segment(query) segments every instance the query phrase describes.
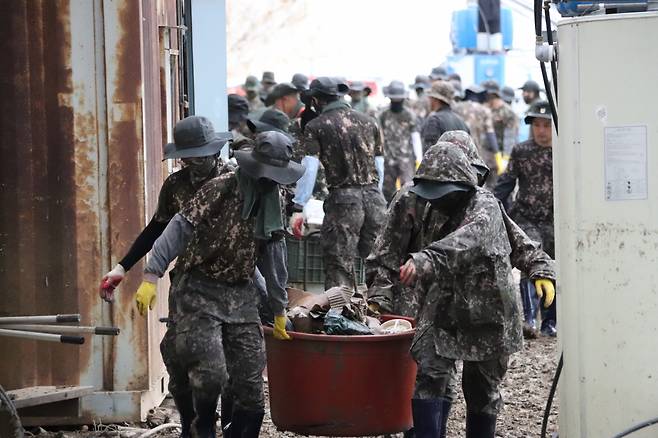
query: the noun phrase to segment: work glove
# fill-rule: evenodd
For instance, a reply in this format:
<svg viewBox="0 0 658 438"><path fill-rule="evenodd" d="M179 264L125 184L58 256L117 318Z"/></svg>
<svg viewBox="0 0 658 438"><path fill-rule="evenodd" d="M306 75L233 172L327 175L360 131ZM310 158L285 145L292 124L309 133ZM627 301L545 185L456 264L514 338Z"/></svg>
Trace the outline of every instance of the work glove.
<svg viewBox="0 0 658 438"><path fill-rule="evenodd" d="M418 276L415 264L411 257L404 265L400 267L400 280L402 284L406 286L410 286L414 284Z"/></svg>
<svg viewBox="0 0 658 438"><path fill-rule="evenodd" d="M287 333L286 328L287 317L284 315L278 315L274 317L274 324L273 335L275 339L282 340L292 340L291 336Z"/></svg>
<svg viewBox="0 0 658 438"><path fill-rule="evenodd" d="M290 227L294 236L300 240L304 235L304 223L305 221L303 213L293 213L290 220Z"/></svg>
<svg viewBox="0 0 658 438"><path fill-rule="evenodd" d="M534 281L536 292L538 297L544 297L544 307L546 308L550 307L554 300L555 296L555 289L552 280L540 278Z"/></svg>
<svg viewBox="0 0 658 438"><path fill-rule="evenodd" d="M145 316L147 312L147 309L152 309L155 303L156 295L156 283L151 281L143 280L140 286L135 294L135 300L137 308L141 316Z"/></svg>
<svg viewBox="0 0 658 438"><path fill-rule="evenodd" d="M101 281L99 288L99 294L101 298L107 302L114 302L114 290L124 278L126 273L124 268L121 264L117 264L113 269L104 275Z"/></svg>
<svg viewBox="0 0 658 438"><path fill-rule="evenodd" d="M373 314L377 315L381 313L381 306L378 304L374 302L370 303L368 303L368 310Z"/></svg>
<svg viewBox="0 0 658 438"><path fill-rule="evenodd" d="M497 152L495 155L495 159L497 167L497 174L500 175L504 173L506 169L507 165L509 161L509 157L505 155L504 156L501 152Z"/></svg>

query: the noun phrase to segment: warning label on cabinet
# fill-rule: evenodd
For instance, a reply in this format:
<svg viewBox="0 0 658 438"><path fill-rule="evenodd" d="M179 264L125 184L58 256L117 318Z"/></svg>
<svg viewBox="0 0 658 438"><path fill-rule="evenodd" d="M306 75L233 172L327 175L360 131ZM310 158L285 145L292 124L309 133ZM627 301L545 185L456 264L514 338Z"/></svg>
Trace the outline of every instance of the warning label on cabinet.
<svg viewBox="0 0 658 438"><path fill-rule="evenodd" d="M609 201L632 200L640 200L647 199L648 193L647 170L647 126L622 126L620 127L606 127L604 135L605 147L605 199Z"/></svg>

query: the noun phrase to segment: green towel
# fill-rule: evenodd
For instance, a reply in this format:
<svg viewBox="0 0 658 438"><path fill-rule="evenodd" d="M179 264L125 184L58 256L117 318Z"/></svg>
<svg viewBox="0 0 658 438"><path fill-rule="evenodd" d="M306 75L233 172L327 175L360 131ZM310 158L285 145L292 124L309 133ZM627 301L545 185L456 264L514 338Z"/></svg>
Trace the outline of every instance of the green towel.
<svg viewBox="0 0 658 438"><path fill-rule="evenodd" d="M255 216L256 220L255 237L264 240L268 240L272 238L272 233L284 230L281 207L279 188L278 184L271 184L266 186L258 184L256 180L243 173L238 169L236 174L244 201L241 217L246 220Z"/></svg>

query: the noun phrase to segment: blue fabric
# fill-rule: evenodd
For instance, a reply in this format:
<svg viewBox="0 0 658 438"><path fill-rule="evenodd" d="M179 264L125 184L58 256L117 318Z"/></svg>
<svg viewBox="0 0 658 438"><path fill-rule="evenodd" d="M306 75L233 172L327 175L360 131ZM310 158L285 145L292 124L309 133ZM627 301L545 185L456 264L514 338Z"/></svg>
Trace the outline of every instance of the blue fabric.
<svg viewBox="0 0 658 438"><path fill-rule="evenodd" d="M306 168L305 172L302 177L298 180L293 201L296 205L304 206L308 201L311 198L316 181L319 165L319 161L317 157L311 156L305 156L303 159L301 164Z"/></svg>

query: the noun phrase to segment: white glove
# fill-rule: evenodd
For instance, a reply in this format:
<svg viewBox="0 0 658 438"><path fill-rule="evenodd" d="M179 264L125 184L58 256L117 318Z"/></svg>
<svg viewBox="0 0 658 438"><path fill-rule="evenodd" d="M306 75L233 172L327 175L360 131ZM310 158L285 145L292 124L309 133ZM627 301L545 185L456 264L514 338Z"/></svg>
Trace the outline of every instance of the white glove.
<svg viewBox="0 0 658 438"><path fill-rule="evenodd" d="M114 290L124 278L126 273L124 267L118 263L113 269L103 276L100 285L99 290L99 294L102 299L108 302L114 302Z"/></svg>

